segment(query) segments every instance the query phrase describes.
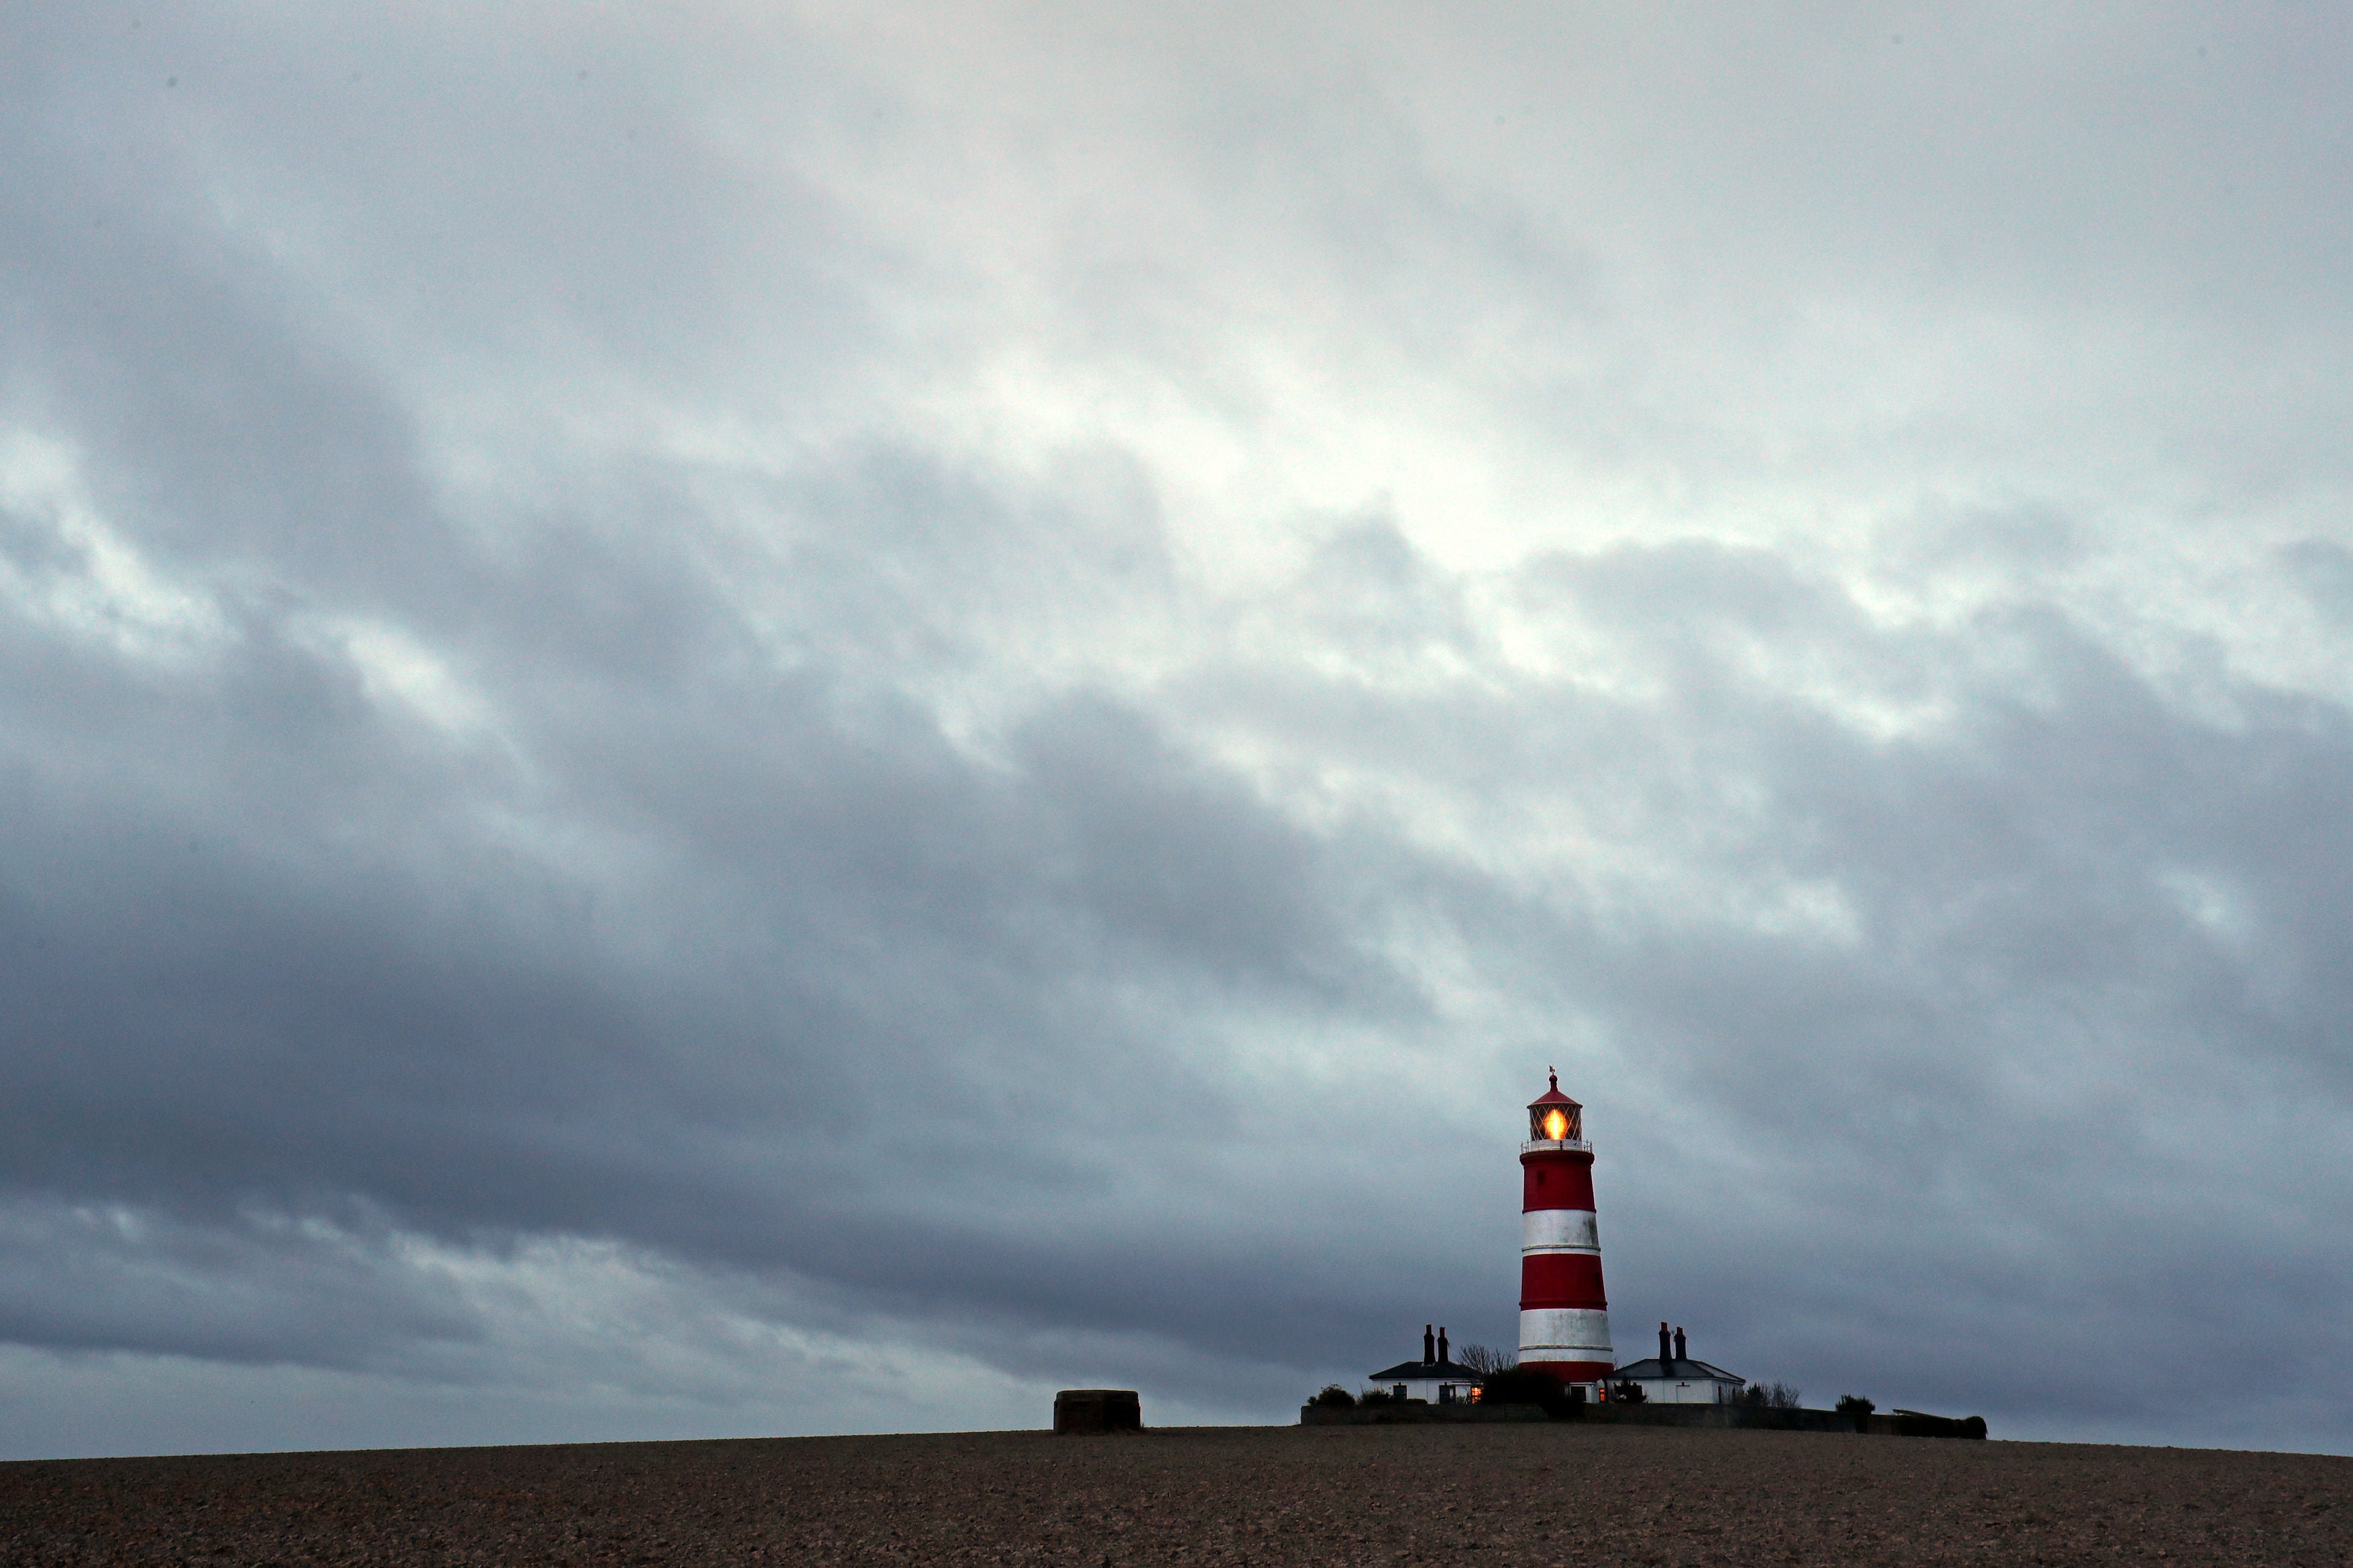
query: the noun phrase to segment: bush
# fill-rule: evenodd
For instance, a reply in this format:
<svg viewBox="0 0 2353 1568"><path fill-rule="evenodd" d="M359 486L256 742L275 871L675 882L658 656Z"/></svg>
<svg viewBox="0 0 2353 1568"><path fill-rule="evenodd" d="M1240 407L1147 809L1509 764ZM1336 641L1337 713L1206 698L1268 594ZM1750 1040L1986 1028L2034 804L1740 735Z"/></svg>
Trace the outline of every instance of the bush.
<svg viewBox="0 0 2353 1568"><path fill-rule="evenodd" d="M1345 1409L1355 1407L1357 1403L1356 1398L1339 1384L1334 1384L1327 1385L1314 1396L1310 1403L1318 1407Z"/></svg>
<svg viewBox="0 0 2353 1568"><path fill-rule="evenodd" d="M1356 1403L1364 1406L1386 1405L1399 1402L1395 1394L1388 1389L1366 1389L1361 1391Z"/></svg>
<svg viewBox="0 0 2353 1568"><path fill-rule="evenodd" d="M1867 1416L1876 1408L1873 1401L1859 1395L1846 1394L1838 1399L1834 1407L1838 1413L1859 1416Z"/></svg>
<svg viewBox="0 0 2353 1568"><path fill-rule="evenodd" d="M1609 1392L1611 1402L1637 1405L1647 1403L1647 1394L1640 1384L1628 1378L1613 1384Z"/></svg>
<svg viewBox="0 0 2353 1568"><path fill-rule="evenodd" d="M1783 1383L1776 1382L1769 1384L1751 1384L1737 1397L1737 1402L1747 1405L1762 1407L1794 1408L1799 1405L1800 1390Z"/></svg>
<svg viewBox="0 0 2353 1568"><path fill-rule="evenodd" d="M1481 1381L1479 1397L1480 1404L1534 1405L1543 1408L1548 1415L1560 1419L1574 1415L1585 1401L1582 1387L1568 1387L1546 1373L1512 1366L1493 1373Z"/></svg>

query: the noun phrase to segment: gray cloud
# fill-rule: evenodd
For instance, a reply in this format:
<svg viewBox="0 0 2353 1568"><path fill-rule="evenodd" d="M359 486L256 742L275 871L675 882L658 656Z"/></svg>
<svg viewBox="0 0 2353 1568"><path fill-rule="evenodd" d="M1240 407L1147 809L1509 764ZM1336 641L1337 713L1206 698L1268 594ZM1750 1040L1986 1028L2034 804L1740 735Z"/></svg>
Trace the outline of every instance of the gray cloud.
<svg viewBox="0 0 2353 1568"><path fill-rule="evenodd" d="M2342 39L2153 14L1971 34L1824 11L1726 33L1630 12L1312 29L1276 20L1259 59L1138 21L1044 33L942 12L928 43L860 19L685 15L666 31L474 16L72 19L7 12L0 187L0 1387L25 1452L1029 1423L1054 1385L1132 1381L1176 1416L1278 1420L1301 1392L1389 1360L1422 1320L1512 1342L1515 1114L1550 1061L1591 1110L1621 1352L1664 1315L1749 1375L1989 1414L2004 1432L2341 1447L2342 1251L2347 765L2338 163Z"/></svg>

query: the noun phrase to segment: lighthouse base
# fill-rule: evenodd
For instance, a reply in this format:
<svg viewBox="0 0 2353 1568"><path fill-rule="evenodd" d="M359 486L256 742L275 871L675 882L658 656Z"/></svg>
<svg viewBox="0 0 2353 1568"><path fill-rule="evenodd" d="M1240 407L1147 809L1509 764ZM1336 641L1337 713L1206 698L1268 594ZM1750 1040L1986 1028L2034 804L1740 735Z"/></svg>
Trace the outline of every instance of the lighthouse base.
<svg viewBox="0 0 2353 1568"><path fill-rule="evenodd" d="M1615 1366L1606 1310L1593 1308L1524 1307L1520 1312L1519 1363L1524 1366L1595 1368L1589 1375L1581 1375L1566 1381L1588 1382L1609 1377Z"/></svg>

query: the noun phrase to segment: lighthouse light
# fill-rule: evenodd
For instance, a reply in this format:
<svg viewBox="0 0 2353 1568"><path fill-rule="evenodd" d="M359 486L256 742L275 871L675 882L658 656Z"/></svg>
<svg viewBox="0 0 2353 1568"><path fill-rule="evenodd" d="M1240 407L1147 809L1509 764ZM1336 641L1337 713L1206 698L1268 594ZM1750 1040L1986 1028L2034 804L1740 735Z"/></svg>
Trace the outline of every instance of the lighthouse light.
<svg viewBox="0 0 2353 1568"><path fill-rule="evenodd" d="M1568 1122L1564 1111L1555 1107L1546 1114L1543 1120L1543 1131L1546 1138L1556 1142L1563 1140L1568 1135Z"/></svg>

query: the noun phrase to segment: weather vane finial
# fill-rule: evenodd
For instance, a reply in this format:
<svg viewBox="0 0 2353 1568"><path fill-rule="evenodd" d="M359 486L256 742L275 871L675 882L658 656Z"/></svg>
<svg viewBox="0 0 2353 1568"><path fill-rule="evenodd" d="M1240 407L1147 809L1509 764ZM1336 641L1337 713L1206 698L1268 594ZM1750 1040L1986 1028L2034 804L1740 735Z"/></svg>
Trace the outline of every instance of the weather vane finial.
<svg viewBox="0 0 2353 1568"><path fill-rule="evenodd" d="M1557 1092L1557 1076L1556 1068L1548 1066L1548 1076L1551 1090Z"/></svg>

